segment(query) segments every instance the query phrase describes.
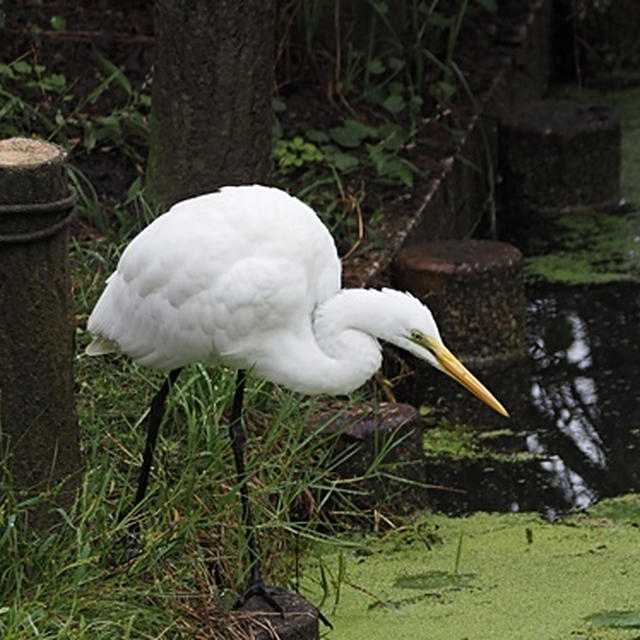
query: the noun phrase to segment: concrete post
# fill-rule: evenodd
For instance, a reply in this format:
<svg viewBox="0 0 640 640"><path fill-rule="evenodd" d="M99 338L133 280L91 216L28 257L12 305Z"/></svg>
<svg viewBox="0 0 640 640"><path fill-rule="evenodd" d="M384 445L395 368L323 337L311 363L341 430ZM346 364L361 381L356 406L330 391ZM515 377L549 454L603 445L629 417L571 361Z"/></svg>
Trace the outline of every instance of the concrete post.
<svg viewBox="0 0 640 640"><path fill-rule="evenodd" d="M68 261L68 225L72 216L75 194L69 187L64 166L66 153L55 145L34 139L13 138L0 141L0 459L7 462L8 477L0 478L0 486L4 491L12 484L19 496L41 495L52 500L37 501L30 520L39 527L53 523L55 507L67 508L73 500L79 465L79 449L73 390L73 334L72 299Z"/></svg>

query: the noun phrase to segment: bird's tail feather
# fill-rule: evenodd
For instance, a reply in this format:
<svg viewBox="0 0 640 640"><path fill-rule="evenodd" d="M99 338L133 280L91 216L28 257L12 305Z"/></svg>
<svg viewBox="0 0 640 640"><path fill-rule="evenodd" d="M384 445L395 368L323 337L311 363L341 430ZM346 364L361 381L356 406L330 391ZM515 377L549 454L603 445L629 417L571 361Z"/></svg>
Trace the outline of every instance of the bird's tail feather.
<svg viewBox="0 0 640 640"><path fill-rule="evenodd" d="M99 336L95 336L84 352L90 356L97 356L119 351L118 345L114 341L103 338Z"/></svg>

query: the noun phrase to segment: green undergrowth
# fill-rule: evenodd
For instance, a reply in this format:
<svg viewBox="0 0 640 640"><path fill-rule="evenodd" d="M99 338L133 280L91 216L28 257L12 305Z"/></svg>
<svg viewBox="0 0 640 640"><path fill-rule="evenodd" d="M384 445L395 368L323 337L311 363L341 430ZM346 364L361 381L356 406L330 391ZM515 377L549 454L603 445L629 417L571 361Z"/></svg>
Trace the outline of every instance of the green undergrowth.
<svg viewBox="0 0 640 640"><path fill-rule="evenodd" d="M353 541L356 549L338 554L330 550L305 563L305 590L315 599L319 598L319 585L337 585L326 595L322 609L334 625L334 630L325 632L324 637L331 640L385 639L390 637L438 640L484 640L488 638L614 640L632 639L640 637L640 585L637 574L637 550L640 521L640 496L631 495L604 501L584 512L550 524L534 513L500 514L477 513L465 518L451 518L441 515L426 515L377 536L370 535Z"/></svg>

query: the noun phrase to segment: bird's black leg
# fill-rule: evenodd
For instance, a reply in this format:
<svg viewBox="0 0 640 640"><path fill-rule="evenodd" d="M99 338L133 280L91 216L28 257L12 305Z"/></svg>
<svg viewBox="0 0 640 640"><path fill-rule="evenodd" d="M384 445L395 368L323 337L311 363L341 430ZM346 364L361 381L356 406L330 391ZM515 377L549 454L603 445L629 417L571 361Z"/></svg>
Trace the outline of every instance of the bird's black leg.
<svg viewBox="0 0 640 640"><path fill-rule="evenodd" d="M279 588L266 585L261 577L260 566L260 556L248 496L248 482L244 459L244 446L247 436L242 420L242 409L246 375L244 370L238 370L229 431L236 469L236 475L239 486L242 511L242 518L247 534L247 545L249 560L249 582L246 590L235 602L235 607L240 607L248 598L259 595L275 610L282 612L282 607L273 599L273 594L283 590Z"/></svg>
<svg viewBox="0 0 640 640"><path fill-rule="evenodd" d="M182 368L178 368L171 371L161 387L152 400L148 417L146 442L143 457L134 504L141 502L145 495L156 441L161 421L163 415L166 398L177 377Z"/></svg>

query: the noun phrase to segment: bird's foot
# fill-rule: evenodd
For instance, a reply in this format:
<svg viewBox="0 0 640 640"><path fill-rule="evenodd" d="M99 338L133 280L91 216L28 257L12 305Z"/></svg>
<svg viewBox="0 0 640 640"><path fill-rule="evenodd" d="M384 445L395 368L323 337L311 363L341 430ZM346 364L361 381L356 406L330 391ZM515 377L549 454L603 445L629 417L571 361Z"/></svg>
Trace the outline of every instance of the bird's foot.
<svg viewBox="0 0 640 640"><path fill-rule="evenodd" d="M260 597L274 610L284 615L284 611L281 605L276 601L275 597L287 593L287 590L282 587L267 584L259 577L252 579L245 591L235 601L233 607L235 609L241 608L248 600L254 597Z"/></svg>
<svg viewBox="0 0 640 640"><path fill-rule="evenodd" d="M279 613L284 617L285 612L282 606L276 601L275 597L289 593L285 588L272 585L268 585L260 578L249 585L243 594L239 596L234 603L233 608L236 609L240 608L251 598L256 596L260 597L275 611ZM318 619L328 628L333 629L333 625L318 608L317 611Z"/></svg>
<svg viewBox="0 0 640 640"><path fill-rule="evenodd" d="M285 613L283 608L276 599L277 596L283 596L289 593L287 589L279 586L269 585L264 582L262 578L258 567L254 566L251 572L251 577L245 592L234 601L233 609L241 608L247 601L253 597L260 597L275 611L279 613L284 617ZM317 610L318 619L330 629L334 629L329 620L324 616L320 610Z"/></svg>

